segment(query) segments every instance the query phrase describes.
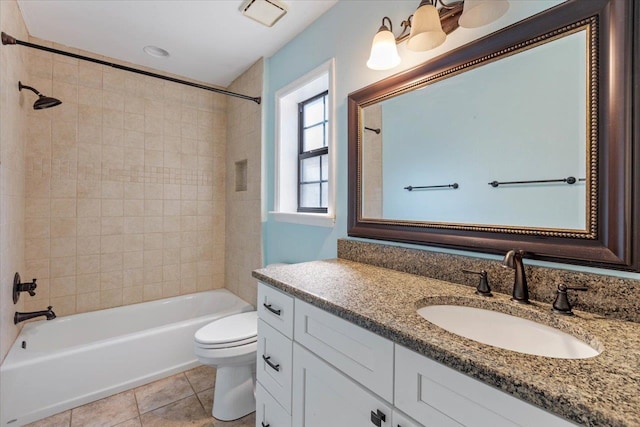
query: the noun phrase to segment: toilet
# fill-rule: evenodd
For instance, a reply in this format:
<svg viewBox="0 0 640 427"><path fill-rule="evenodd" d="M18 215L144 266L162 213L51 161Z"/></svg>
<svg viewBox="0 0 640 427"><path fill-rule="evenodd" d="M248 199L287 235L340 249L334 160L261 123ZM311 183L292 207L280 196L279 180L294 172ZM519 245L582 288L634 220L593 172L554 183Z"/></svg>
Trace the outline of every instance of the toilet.
<svg viewBox="0 0 640 427"><path fill-rule="evenodd" d="M228 316L214 321L199 329L194 335L195 355L202 364L217 368L214 392L212 414L217 420L228 421L237 419L256 411L255 393L254 395L255 383L257 336L257 311L252 311Z"/></svg>

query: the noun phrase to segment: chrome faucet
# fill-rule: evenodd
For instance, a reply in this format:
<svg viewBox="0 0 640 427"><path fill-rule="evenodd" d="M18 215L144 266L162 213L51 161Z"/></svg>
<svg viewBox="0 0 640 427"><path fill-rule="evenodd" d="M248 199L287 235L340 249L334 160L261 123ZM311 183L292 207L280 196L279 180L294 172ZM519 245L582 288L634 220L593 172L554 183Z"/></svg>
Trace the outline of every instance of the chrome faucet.
<svg viewBox="0 0 640 427"><path fill-rule="evenodd" d="M47 310L31 312L15 312L14 317L14 325L24 321L37 317L42 316L46 316L46 320L51 320L56 318L56 316L52 309L52 306L48 306Z"/></svg>
<svg viewBox="0 0 640 427"><path fill-rule="evenodd" d="M501 265L506 268L511 268L515 270L515 276L512 297L513 301L524 304L529 304L529 300L528 287L522 258L525 252L521 250L511 250L506 253Z"/></svg>

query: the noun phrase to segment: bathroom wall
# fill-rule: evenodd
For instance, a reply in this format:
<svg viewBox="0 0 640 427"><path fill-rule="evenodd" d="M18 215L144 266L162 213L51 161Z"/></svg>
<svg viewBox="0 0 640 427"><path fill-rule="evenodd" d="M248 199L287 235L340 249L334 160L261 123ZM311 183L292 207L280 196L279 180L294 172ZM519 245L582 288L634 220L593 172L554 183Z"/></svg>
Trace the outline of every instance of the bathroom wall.
<svg viewBox="0 0 640 427"><path fill-rule="evenodd" d="M21 297L17 306L12 303L12 287L14 272L21 272L23 279L29 281L29 276L24 274L24 199L25 185L24 156L28 121L27 117L35 100L36 95L28 91L18 92L18 80L27 83L27 56L23 50L14 46L0 45L0 205L0 362L3 360L19 331L19 327L15 326L13 322L14 311L23 309L25 297ZM26 39L27 32L16 2L11 0L0 2L0 28L5 32L19 39Z"/></svg>
<svg viewBox="0 0 640 427"><path fill-rule="evenodd" d="M27 54L29 64L23 80L46 94L62 99L62 106L29 113L26 164L25 267L23 277L38 277L37 296L25 300L25 309L31 311L51 305L59 316L224 287L225 185L226 98L214 93L79 60L23 47L15 47ZM31 42L73 52L77 50L30 38ZM87 56L97 56L87 52L78 52ZM117 60L97 57L110 62Z"/></svg>
<svg viewBox="0 0 640 427"><path fill-rule="evenodd" d="M371 71L365 65L370 52L371 42L383 16L390 16L399 34L399 23L413 13L419 4L417 0L405 1L366 1L367 13L362 13L362 2L339 2L304 31L274 55L266 61L265 82L265 115L266 211L273 210L274 190L275 108L274 95L276 91L312 70L332 57L336 58L336 122L337 149L336 222L334 228L318 227L279 222L269 218L263 227L265 263L284 262L296 262L337 257L337 239L347 236L347 97L349 93L389 76L403 71L462 45L562 2L542 0L512 1L508 13L497 21L487 26L475 29L459 29L448 36L444 44L429 52L418 53L407 51L405 42L398 46L402 62L398 68L386 71ZM600 274L640 279L640 274L575 266L530 261L529 263L560 268L594 272ZM395 245L433 251L470 255L495 260L496 256L472 252L450 251L438 248L392 243Z"/></svg>
<svg viewBox="0 0 640 427"><path fill-rule="evenodd" d="M261 221L261 192L262 106L250 101L229 97L227 111L227 135L226 158L227 179L226 186L226 246L225 259L226 287L245 300L255 305L257 296L256 280L251 277L251 271L262 266ZM261 96L262 89L264 62L260 59L229 86L229 90L252 96Z"/></svg>

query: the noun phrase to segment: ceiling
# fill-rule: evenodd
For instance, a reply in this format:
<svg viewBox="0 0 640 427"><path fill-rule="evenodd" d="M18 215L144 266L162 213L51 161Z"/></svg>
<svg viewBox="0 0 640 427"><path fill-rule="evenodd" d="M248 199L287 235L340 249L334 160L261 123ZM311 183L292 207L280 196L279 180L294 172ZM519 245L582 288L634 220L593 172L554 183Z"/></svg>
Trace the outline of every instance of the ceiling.
<svg viewBox="0 0 640 427"><path fill-rule="evenodd" d="M117 59L225 87L261 57L271 56L335 4L338 0L282 0L289 11L271 29L242 15L239 9L243 0L18 0L29 34L32 36ZM158 58L147 55L142 49L148 45L154 45L170 52L169 58Z"/></svg>

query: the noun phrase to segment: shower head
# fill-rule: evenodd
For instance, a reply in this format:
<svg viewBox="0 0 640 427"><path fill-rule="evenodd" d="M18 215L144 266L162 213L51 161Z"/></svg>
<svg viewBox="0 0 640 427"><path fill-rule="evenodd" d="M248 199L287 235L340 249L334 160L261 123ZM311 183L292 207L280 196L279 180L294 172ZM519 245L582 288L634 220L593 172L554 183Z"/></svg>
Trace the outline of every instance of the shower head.
<svg viewBox="0 0 640 427"><path fill-rule="evenodd" d="M56 98L48 97L42 94L34 88L23 84L19 80L19 92L24 88L32 91L40 97L34 102L33 108L36 110L44 109L56 106L61 104L62 102Z"/></svg>

